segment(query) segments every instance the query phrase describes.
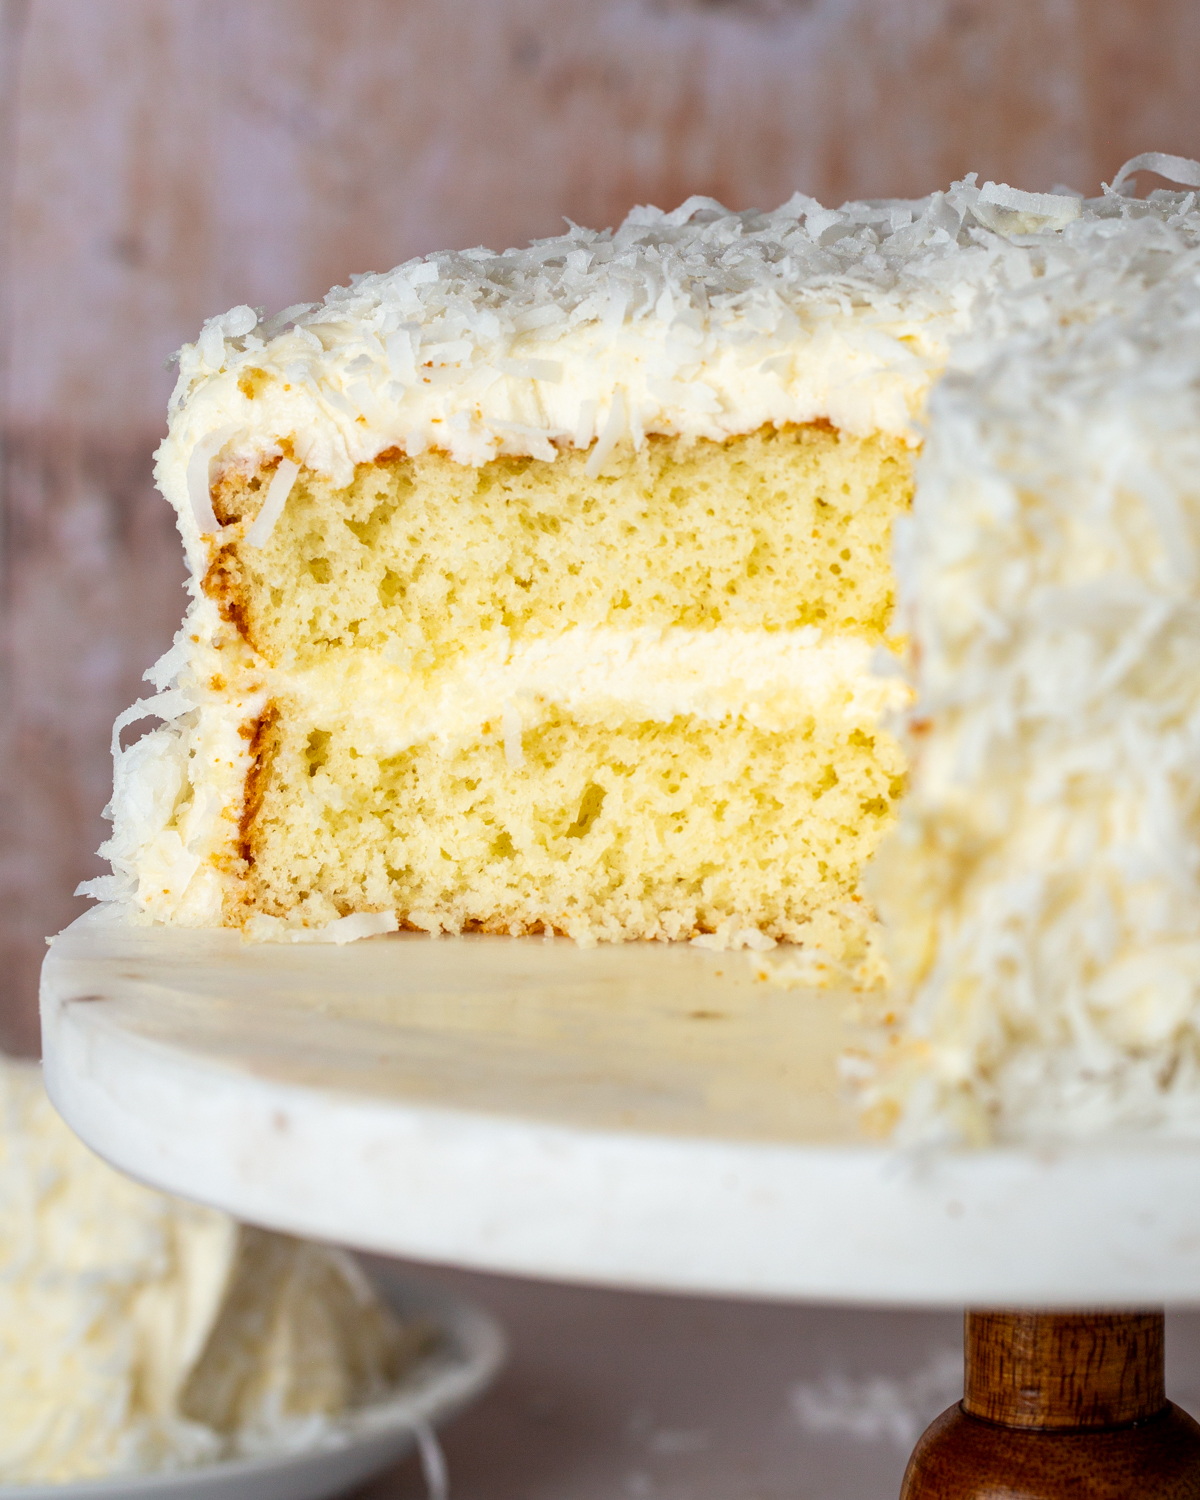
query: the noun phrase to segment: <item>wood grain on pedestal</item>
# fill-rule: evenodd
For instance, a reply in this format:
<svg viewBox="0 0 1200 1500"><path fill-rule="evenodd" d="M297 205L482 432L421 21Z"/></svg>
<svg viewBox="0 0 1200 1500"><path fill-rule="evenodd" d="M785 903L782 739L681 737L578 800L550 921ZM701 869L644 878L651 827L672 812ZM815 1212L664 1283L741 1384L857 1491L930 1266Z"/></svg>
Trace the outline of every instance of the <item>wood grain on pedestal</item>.
<svg viewBox="0 0 1200 1500"><path fill-rule="evenodd" d="M943 1413L922 1436L910 1461L900 1500L1067 1500L1071 1497L1107 1500L1196 1500L1200 1497L1200 1424L1165 1399L1162 1312L1099 1313L967 1312L965 1328L965 1400Z"/></svg>
<svg viewBox="0 0 1200 1500"><path fill-rule="evenodd" d="M924 1434L908 1466L900 1500L1196 1500L1200 1495L1200 1425L1174 1405L1157 1418L1130 1427L1066 1433L1003 1427L966 1415L958 1405L944 1412Z"/></svg>
<svg viewBox="0 0 1200 1500"><path fill-rule="evenodd" d="M1164 1383L1164 1318L1162 1312L1125 1313L967 1312L965 1322L965 1384L963 1406L965 1413L1013 1428L1068 1429L1123 1426L1159 1415L1167 1405Z"/></svg>

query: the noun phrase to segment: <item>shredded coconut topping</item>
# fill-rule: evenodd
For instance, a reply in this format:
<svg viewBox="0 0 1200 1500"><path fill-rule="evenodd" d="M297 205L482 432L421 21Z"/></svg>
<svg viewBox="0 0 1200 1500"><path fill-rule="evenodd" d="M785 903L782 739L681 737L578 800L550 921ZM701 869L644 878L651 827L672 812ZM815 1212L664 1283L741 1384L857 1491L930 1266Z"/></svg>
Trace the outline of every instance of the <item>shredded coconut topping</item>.
<svg viewBox="0 0 1200 1500"><path fill-rule="evenodd" d="M276 524L283 513L299 470L299 465L285 458L280 461L270 483L261 509L246 533L245 540L248 545L258 548L264 547L268 542Z"/></svg>

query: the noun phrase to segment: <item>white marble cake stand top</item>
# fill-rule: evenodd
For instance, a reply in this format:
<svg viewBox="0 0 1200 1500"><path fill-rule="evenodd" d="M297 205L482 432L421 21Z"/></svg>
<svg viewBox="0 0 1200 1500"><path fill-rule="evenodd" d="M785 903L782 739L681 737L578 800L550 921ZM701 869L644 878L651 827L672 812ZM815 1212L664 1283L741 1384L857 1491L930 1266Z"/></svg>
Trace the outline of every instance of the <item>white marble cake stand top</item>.
<svg viewBox="0 0 1200 1500"><path fill-rule="evenodd" d="M651 944L581 950L565 940L399 935L346 945L245 945L235 933L109 926L84 918L53 942L42 975L45 1076L52 1099L82 1139L132 1175L265 1225L367 1249L505 1272L633 1286L755 1296L940 1305L1129 1305L1200 1302L1200 1145L1148 1141L909 1155L860 1138L837 1090L835 1060L845 1041L843 998L829 992L784 990L755 981L746 956Z"/></svg>

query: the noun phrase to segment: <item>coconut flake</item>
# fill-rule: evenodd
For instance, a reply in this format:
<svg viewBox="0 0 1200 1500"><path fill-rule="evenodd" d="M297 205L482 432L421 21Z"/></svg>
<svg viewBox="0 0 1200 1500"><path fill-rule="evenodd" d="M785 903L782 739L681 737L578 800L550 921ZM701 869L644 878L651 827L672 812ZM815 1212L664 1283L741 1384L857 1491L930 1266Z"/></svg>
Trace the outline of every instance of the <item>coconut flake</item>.
<svg viewBox="0 0 1200 1500"><path fill-rule="evenodd" d="M201 533L211 535L219 529L211 498L211 466L221 449L245 430L238 425L224 425L204 435L193 445L187 466L187 487L195 520Z"/></svg>
<svg viewBox="0 0 1200 1500"><path fill-rule="evenodd" d="M1002 233L1032 234L1041 231L1058 231L1081 216L1082 205L1079 199L1070 194L1047 194L1027 192L987 181L972 206L972 213L985 226Z"/></svg>
<svg viewBox="0 0 1200 1500"><path fill-rule="evenodd" d="M171 689L160 693L151 698L137 701L117 717L112 732L111 746L114 759L119 759L123 753L120 741L121 731L130 724L147 717L154 716L169 722L189 711L194 706L188 695L180 689Z"/></svg>
<svg viewBox="0 0 1200 1500"><path fill-rule="evenodd" d="M181 628L177 633L172 645L143 675L143 680L150 682L159 692L165 690L187 664L192 654L193 644L189 639L185 628Z"/></svg>
<svg viewBox="0 0 1200 1500"><path fill-rule="evenodd" d="M596 436L595 428L597 409L597 402L593 399L584 399L580 404L574 431L574 446L582 451L587 448Z"/></svg>
<svg viewBox="0 0 1200 1500"><path fill-rule="evenodd" d="M691 946L719 953L744 949L757 953L769 951L776 947L776 940L764 932L752 921L736 914L721 921L712 933L698 935L690 939Z"/></svg>
<svg viewBox="0 0 1200 1500"><path fill-rule="evenodd" d="M1200 163L1195 160L1158 152L1149 152L1134 156L1123 165L1107 190L1116 195L1124 196L1132 194L1134 187L1130 180L1141 170L1151 171L1171 181L1187 187L1200 188Z"/></svg>
<svg viewBox="0 0 1200 1500"><path fill-rule="evenodd" d="M246 545L261 549L267 544L279 519L283 512L299 472L299 465L284 457L279 463L273 475L264 500L259 512L245 534Z"/></svg>
<svg viewBox="0 0 1200 1500"><path fill-rule="evenodd" d="M198 346L204 361L215 370L220 370L227 360L226 339L244 338L254 330L259 321L257 311L247 305L240 305L223 314L207 320L203 327Z"/></svg>
<svg viewBox="0 0 1200 1500"><path fill-rule="evenodd" d="M241 338L252 332L259 321L257 311L248 305L238 305L216 320L227 338Z"/></svg>
<svg viewBox="0 0 1200 1500"><path fill-rule="evenodd" d="M398 931L398 919L393 911L370 913L355 913L332 921L319 929L305 931L310 934L309 940L327 942L342 945L368 937ZM293 941L303 940L293 928L291 936Z"/></svg>
<svg viewBox="0 0 1200 1500"><path fill-rule="evenodd" d="M502 734L506 763L510 769L520 769L525 763L522 740L522 722L520 712L511 700L505 704L502 714Z"/></svg>
<svg viewBox="0 0 1200 1500"><path fill-rule="evenodd" d="M625 399L623 391L618 387L613 391L605 424L585 464L585 473L590 478L597 477L619 441L626 434L627 426Z"/></svg>
<svg viewBox="0 0 1200 1500"><path fill-rule="evenodd" d="M353 913L315 928L294 926L281 919L261 913L255 914L244 928L244 936L251 940L302 943L331 943L339 946L366 938L398 931L398 919L393 911L365 913Z"/></svg>

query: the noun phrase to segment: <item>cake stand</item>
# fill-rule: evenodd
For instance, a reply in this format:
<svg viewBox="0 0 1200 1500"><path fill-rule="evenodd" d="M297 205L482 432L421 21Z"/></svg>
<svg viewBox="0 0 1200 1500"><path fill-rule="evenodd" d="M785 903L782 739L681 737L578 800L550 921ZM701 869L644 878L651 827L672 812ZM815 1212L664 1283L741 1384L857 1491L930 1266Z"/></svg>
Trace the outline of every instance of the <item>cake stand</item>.
<svg viewBox="0 0 1200 1500"><path fill-rule="evenodd" d="M1023 1309L967 1315L967 1393L920 1441L904 1486L911 1497L999 1494L1010 1496L1200 1496L1200 1428L1164 1401L1161 1305L1200 1303L1200 1144L1140 1140L907 1154L862 1138L838 1088L837 1059L850 1040L844 994L764 984L747 955L647 943L582 950L566 940L394 935L339 948L321 944L246 945L235 932L124 927L87 916L53 941L42 974L45 1081L58 1110L89 1145L126 1173L268 1227L376 1251L503 1272L633 1287L767 1298Z"/></svg>

